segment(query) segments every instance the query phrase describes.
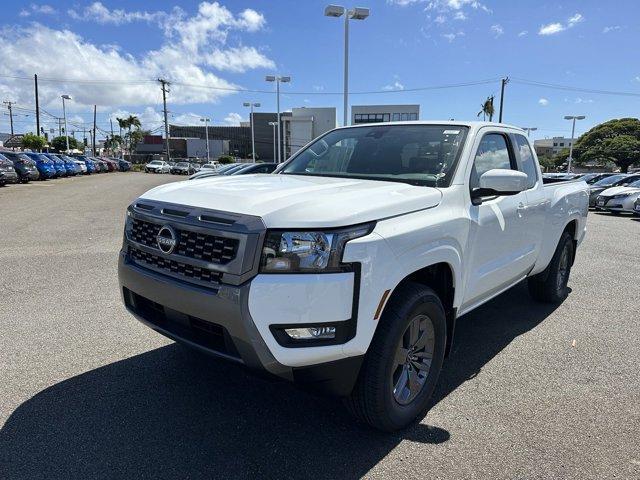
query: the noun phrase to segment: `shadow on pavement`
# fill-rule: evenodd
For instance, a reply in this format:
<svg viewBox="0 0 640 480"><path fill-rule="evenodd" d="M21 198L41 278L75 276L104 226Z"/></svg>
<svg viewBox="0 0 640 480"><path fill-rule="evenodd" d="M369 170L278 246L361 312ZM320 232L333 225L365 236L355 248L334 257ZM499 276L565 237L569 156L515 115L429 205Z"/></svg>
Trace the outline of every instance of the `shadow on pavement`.
<svg viewBox="0 0 640 480"><path fill-rule="evenodd" d="M96 369L53 385L22 404L13 412L0 432L0 479L173 478L361 478L402 441L437 444L449 440L449 432L444 428L420 424L395 434L383 434L354 424L337 400L318 397L300 391L287 383L265 379L249 374L241 367L199 357L174 344ZM434 405L470 378L515 338L535 327L552 312L553 308L533 303L522 284L459 320L453 354L447 361L433 400Z"/></svg>

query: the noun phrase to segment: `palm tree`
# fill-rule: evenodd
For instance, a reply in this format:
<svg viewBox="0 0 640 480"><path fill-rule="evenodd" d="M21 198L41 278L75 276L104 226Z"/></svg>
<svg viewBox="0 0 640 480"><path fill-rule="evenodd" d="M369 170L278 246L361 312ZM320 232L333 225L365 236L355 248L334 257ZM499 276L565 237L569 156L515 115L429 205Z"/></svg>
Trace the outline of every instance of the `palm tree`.
<svg viewBox="0 0 640 480"><path fill-rule="evenodd" d="M489 97L488 96L486 100L485 101L481 106L481 110L482 111L478 112L477 116L483 115L483 120L486 120L487 115L489 117L489 121L492 121L492 118L494 114L494 108L493 103L494 97L493 95Z"/></svg>

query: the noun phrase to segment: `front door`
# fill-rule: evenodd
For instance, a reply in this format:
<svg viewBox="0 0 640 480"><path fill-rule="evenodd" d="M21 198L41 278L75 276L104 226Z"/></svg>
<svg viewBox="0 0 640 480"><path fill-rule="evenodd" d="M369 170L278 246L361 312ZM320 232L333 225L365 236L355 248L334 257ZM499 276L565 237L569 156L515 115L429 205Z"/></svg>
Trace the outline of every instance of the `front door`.
<svg viewBox="0 0 640 480"><path fill-rule="evenodd" d="M525 216L527 202L526 193L522 192L515 195L490 197L483 198L479 205L469 204L467 208L470 221L470 240L465 294L461 311L482 301L524 277L529 268L530 259L527 250L525 238L526 223ZM479 179L482 174L491 169L518 169L511 140L507 134L499 132L488 132L479 140L469 178L469 186L470 190L479 186Z"/></svg>

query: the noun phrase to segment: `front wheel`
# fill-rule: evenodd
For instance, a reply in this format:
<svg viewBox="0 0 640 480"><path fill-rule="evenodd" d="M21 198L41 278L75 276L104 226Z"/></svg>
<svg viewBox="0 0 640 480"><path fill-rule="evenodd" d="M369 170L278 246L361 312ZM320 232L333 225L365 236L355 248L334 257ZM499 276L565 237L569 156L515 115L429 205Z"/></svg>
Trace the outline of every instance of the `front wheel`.
<svg viewBox="0 0 640 480"><path fill-rule="evenodd" d="M565 231L562 235L549 265L544 271L528 279L528 288L531 295L535 300L546 303L560 303L566 299L569 292L568 281L574 256L574 243L570 234Z"/></svg>
<svg viewBox="0 0 640 480"><path fill-rule="evenodd" d="M444 358L446 339L446 318L441 301L432 289L416 283L407 283L397 288L385 309L374 337L367 353L354 390L346 400L347 407L358 420L382 431L393 431L405 427L424 416L428 407L429 400L435 388Z"/></svg>

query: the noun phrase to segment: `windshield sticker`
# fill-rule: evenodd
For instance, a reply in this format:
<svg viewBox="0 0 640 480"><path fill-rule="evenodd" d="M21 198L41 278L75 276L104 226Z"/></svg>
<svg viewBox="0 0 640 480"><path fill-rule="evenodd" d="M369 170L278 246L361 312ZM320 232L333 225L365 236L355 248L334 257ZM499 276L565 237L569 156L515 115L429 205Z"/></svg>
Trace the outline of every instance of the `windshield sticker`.
<svg viewBox="0 0 640 480"><path fill-rule="evenodd" d="M456 135L460 133L460 130L446 130L442 133L445 135Z"/></svg>

